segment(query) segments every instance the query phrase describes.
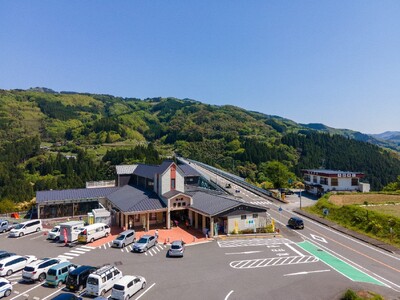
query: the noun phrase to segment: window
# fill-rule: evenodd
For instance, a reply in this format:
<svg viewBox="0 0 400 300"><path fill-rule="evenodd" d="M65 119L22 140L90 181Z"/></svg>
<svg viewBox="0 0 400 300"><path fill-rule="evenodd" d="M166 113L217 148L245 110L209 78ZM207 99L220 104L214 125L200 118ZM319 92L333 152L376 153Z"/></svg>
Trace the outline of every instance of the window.
<svg viewBox="0 0 400 300"><path fill-rule="evenodd" d="M359 178L352 178L351 181L351 185L354 186L358 186L358 182L359 184L358 179Z"/></svg>
<svg viewBox="0 0 400 300"><path fill-rule="evenodd" d="M173 207L176 208L177 204L178 203L173 203Z"/></svg>
<svg viewBox="0 0 400 300"><path fill-rule="evenodd" d="M114 270L114 276L118 276L116 275L120 274L119 270Z"/></svg>
<svg viewBox="0 0 400 300"><path fill-rule="evenodd" d="M338 178L331 178L331 186L338 186Z"/></svg>
<svg viewBox="0 0 400 300"><path fill-rule="evenodd" d="M150 213L150 215L149 219L152 220L156 220L157 218L156 213Z"/></svg>
<svg viewBox="0 0 400 300"><path fill-rule="evenodd" d="M246 220L247 216L245 215L241 215L241 220Z"/></svg>
<svg viewBox="0 0 400 300"><path fill-rule="evenodd" d="M253 214L253 218L258 218L258 214Z"/></svg>
<svg viewBox="0 0 400 300"><path fill-rule="evenodd" d="M313 176L313 182L316 183L317 183L317 176Z"/></svg>
<svg viewBox="0 0 400 300"><path fill-rule="evenodd" d="M177 203L178 207L181 207L181 202L179 202Z"/></svg>
<svg viewBox="0 0 400 300"><path fill-rule="evenodd" d="M186 202L182 202L182 206L186 206Z"/></svg>
<svg viewBox="0 0 400 300"><path fill-rule="evenodd" d="M328 185L328 178L324 177L320 177L320 184L327 185Z"/></svg>
<svg viewBox="0 0 400 300"><path fill-rule="evenodd" d="M175 183L176 185L175 179L171 179L171 189L174 190L176 186Z"/></svg>
<svg viewBox="0 0 400 300"><path fill-rule="evenodd" d="M310 181L310 175L309 174L305 174L304 177L305 182L306 181Z"/></svg>
<svg viewBox="0 0 400 300"><path fill-rule="evenodd" d="M108 273L106 277L107 277L107 281L108 280L112 279L113 275L110 271L109 275Z"/></svg>

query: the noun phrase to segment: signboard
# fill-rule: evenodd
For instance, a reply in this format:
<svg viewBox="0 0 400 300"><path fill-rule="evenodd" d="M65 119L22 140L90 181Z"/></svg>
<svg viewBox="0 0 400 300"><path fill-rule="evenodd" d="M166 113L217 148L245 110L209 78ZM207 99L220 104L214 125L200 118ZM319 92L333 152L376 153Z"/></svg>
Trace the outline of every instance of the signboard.
<svg viewBox="0 0 400 300"><path fill-rule="evenodd" d="M253 228L255 225L254 219L247 219L245 222L245 226L248 228Z"/></svg>

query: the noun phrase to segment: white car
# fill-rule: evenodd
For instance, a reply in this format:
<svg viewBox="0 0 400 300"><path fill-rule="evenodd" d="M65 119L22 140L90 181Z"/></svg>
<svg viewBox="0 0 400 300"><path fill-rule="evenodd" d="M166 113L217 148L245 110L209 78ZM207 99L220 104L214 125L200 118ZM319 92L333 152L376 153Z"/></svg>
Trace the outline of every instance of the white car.
<svg viewBox="0 0 400 300"><path fill-rule="evenodd" d="M35 261L25 266L22 272L22 279L26 281L33 281L38 280L41 282L45 280L46 279L46 275L49 269L54 266L60 263L61 262L65 261L65 259L55 258L44 258Z"/></svg>
<svg viewBox="0 0 400 300"><path fill-rule="evenodd" d="M145 288L146 286L146 281L144 277L140 276L137 276L127 275L122 277L119 281L114 284L112 290L111 294L110 299L123 300L129 299L132 296L140 290Z"/></svg>
<svg viewBox="0 0 400 300"><path fill-rule="evenodd" d="M8 280L4 278L0 278L0 298L4 297L8 297L11 293L12 289L13 289L11 284Z"/></svg>
<svg viewBox="0 0 400 300"><path fill-rule="evenodd" d="M32 255L20 256L22 255L15 255L6 258L0 261L0 276L9 276L13 273L22 269L26 266L26 265L38 259L34 256Z"/></svg>
<svg viewBox="0 0 400 300"><path fill-rule="evenodd" d="M56 225L58 226L56 226L48 233L47 238L47 239L52 240L58 241L60 238L60 226Z"/></svg>

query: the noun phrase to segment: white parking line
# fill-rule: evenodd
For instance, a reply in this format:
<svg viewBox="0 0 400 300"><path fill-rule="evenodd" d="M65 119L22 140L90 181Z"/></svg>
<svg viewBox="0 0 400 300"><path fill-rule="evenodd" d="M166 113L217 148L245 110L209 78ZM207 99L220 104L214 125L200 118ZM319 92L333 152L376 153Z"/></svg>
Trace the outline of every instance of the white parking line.
<svg viewBox="0 0 400 300"><path fill-rule="evenodd" d="M304 256L304 254L303 254L299 251L295 249L295 248L288 244L285 244L286 246L296 253L301 256Z"/></svg>
<svg viewBox="0 0 400 300"><path fill-rule="evenodd" d="M53 293L52 293L49 295L41 299L44 300L54 295L55 294L60 292L63 288L62 286L61 288L60 288L56 291Z"/></svg>
<svg viewBox="0 0 400 300"><path fill-rule="evenodd" d="M70 252L74 253L83 254L87 252L75 250L70 250Z"/></svg>
<svg viewBox="0 0 400 300"><path fill-rule="evenodd" d="M93 250L91 249L84 248L82 247L78 247L80 248L76 248L76 250L83 251L87 252Z"/></svg>
<svg viewBox="0 0 400 300"><path fill-rule="evenodd" d="M96 247L88 246L81 246L81 248L91 249L90 250L96 249Z"/></svg>
<svg viewBox="0 0 400 300"><path fill-rule="evenodd" d="M229 296L235 291L231 290L224 299L225 300L226 300L230 297Z"/></svg>
<svg viewBox="0 0 400 300"><path fill-rule="evenodd" d="M291 276L300 275L304 275L312 273L316 273L327 272L332 271L328 269L326 270L320 270L304 272L300 272L294 273L285 274L282 276Z"/></svg>
<svg viewBox="0 0 400 300"><path fill-rule="evenodd" d="M147 293L156 283L154 283L144 291L140 296L135 299L136 300L140 299L143 295Z"/></svg>
<svg viewBox="0 0 400 300"><path fill-rule="evenodd" d="M59 258L71 259L75 258L73 257L63 255L58 255Z"/></svg>
<svg viewBox="0 0 400 300"><path fill-rule="evenodd" d="M42 283L40 283L38 284L30 289L29 289L23 292L26 293L27 293L32 290L42 285ZM17 298L23 295L20 294L8 300L12 300ZM27 299L29 296L28 294L28 296Z"/></svg>

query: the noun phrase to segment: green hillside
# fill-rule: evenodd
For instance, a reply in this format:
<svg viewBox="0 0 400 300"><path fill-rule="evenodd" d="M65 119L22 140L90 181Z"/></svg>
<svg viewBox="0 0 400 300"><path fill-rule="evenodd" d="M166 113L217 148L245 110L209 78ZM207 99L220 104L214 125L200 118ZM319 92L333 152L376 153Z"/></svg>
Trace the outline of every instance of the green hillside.
<svg viewBox="0 0 400 300"><path fill-rule="evenodd" d="M400 173L400 161L397 152L390 152L372 144L354 140L341 134L319 133L321 129L308 127L283 118L245 110L237 107L208 105L191 99L159 98L138 99L68 92L58 93L48 89L26 90L0 90L0 168L0 199L9 199L13 201L21 201L32 198L35 190L83 187L86 181L113 178L113 164L138 162L157 163L166 157L172 157L175 153L211 164L237 174L263 187L286 186L288 177L295 181L299 179L301 168L326 168L365 172L373 190L379 190L390 182L394 182Z"/></svg>

